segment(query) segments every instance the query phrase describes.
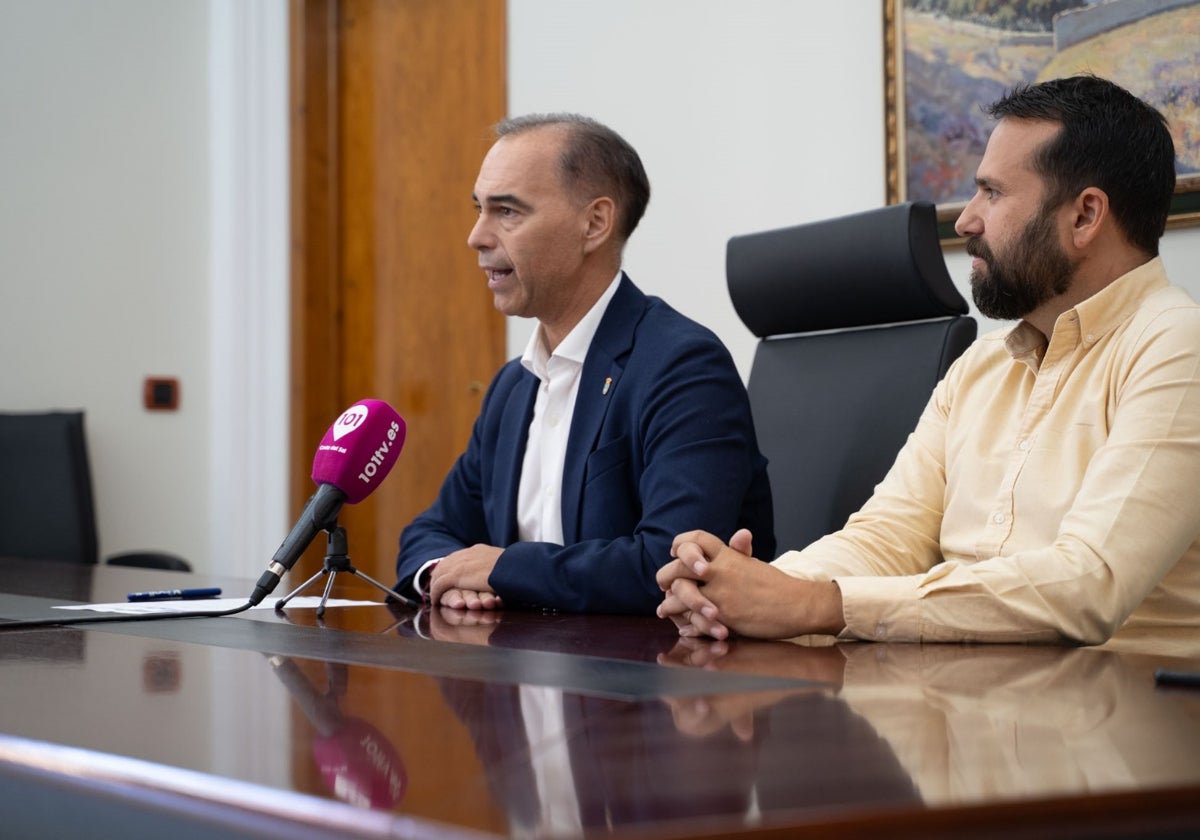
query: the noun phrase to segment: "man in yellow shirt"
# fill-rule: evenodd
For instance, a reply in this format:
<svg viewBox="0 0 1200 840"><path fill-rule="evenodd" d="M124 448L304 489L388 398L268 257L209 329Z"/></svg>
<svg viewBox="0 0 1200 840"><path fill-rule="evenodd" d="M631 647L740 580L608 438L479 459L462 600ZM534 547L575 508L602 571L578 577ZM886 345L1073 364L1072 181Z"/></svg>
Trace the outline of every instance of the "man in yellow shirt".
<svg viewBox="0 0 1200 840"><path fill-rule="evenodd" d="M1093 76L1079 76L1016 89L989 108L997 122L977 172L977 190L955 225L972 260L971 286L977 307L986 317L1021 319L1015 328L983 336L955 363L935 390L911 437L873 496L842 530L767 564L750 561L752 536L743 529L726 544L702 530L679 535L657 579L666 596L657 613L674 621L683 636L783 638L818 632L865 640L1099 643L1129 633L1200 625L1200 305L1168 281L1158 251L1175 182L1173 144L1163 116L1122 88Z"/></svg>

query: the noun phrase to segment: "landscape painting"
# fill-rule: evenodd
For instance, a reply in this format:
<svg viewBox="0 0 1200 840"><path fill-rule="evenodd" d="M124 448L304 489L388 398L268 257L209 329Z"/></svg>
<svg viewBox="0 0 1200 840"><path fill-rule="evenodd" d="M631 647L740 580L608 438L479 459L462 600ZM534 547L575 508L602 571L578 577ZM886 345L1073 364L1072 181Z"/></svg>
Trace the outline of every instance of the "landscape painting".
<svg viewBox="0 0 1200 840"><path fill-rule="evenodd" d="M1086 72L1112 79L1159 109L1167 119L1176 144L1179 185L1172 209L1172 223L1200 222L1200 0L888 0L884 0L887 86L888 201L929 200L938 205L940 218L953 219L974 191L973 179L992 125L980 106L994 101L1015 85Z"/></svg>

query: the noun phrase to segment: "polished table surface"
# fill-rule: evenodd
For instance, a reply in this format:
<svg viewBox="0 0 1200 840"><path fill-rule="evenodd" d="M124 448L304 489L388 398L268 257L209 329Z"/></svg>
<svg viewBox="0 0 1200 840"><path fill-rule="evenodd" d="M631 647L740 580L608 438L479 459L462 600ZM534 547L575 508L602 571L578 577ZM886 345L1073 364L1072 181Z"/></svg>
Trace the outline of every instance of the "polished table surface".
<svg viewBox="0 0 1200 840"><path fill-rule="evenodd" d="M1155 668L1200 669L1200 641L1194 632L1092 648L1000 646L833 644L828 639L718 644L680 641L668 622L645 618L504 612L417 611L378 605L329 609L320 620L312 609L256 610L234 616L0 630L0 832L2 836L243 837L655 836L903 837L1194 836L1200 831L1200 690L1156 687ZM229 598L248 595L252 582L134 569L0 560L0 620L62 615L55 604L119 601L131 590L220 584ZM377 601L373 589L339 574L333 596Z"/></svg>

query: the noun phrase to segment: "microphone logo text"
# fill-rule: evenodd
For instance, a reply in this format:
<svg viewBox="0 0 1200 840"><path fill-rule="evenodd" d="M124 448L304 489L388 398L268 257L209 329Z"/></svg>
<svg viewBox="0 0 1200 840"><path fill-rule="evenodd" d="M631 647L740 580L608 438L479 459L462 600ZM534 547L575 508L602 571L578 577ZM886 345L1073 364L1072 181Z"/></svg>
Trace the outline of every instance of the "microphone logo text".
<svg viewBox="0 0 1200 840"><path fill-rule="evenodd" d="M396 438L400 431L398 422L392 421L386 433L386 438L372 454L368 462L358 477L362 481L369 484L378 472L395 442Z"/></svg>

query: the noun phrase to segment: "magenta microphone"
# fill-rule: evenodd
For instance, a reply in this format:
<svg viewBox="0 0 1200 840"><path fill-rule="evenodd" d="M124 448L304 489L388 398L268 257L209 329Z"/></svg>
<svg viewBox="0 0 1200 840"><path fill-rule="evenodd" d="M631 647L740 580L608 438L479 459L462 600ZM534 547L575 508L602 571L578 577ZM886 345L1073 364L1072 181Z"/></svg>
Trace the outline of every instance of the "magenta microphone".
<svg viewBox="0 0 1200 840"><path fill-rule="evenodd" d="M312 478L318 486L298 520L273 557L268 567L258 581L250 598L251 605L257 605L273 590L281 578L296 562L318 533L335 525L338 514L345 503L354 504L364 499L377 488L393 467L404 444L407 427L402 417L387 403L374 399L364 399L347 408L331 426L320 443L314 456Z"/></svg>

